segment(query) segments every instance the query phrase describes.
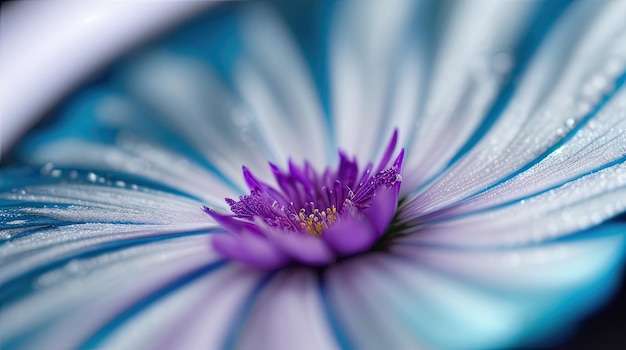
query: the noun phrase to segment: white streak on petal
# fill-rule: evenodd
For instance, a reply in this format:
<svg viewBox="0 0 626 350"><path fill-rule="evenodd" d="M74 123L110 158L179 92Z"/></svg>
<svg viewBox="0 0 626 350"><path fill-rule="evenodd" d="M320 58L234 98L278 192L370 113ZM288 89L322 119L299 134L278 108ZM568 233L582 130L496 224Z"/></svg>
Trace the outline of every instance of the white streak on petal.
<svg viewBox="0 0 626 350"><path fill-rule="evenodd" d="M265 161L272 155L265 153L264 144L254 132L250 114L239 104L219 80L212 68L207 62L194 58L166 52L151 52L135 63L130 71L132 75L126 77L132 93L157 111L156 117L161 118L164 123L178 133L212 164L228 178L242 185L241 166L245 165L257 172L269 174Z"/></svg>
<svg viewBox="0 0 626 350"><path fill-rule="evenodd" d="M556 242L510 249L483 250L451 249L446 247L408 246L404 240L397 241L391 249L394 254L407 257L464 279L470 279L497 289L512 290L522 293L530 293L534 291L567 291L591 282L598 278L598 271L607 271L623 253L626 228L622 227L597 228L584 239ZM612 235L603 235L608 232Z"/></svg>
<svg viewBox="0 0 626 350"><path fill-rule="evenodd" d="M586 176L534 197L501 208L431 224L420 229L419 234L409 235L406 239L421 242L428 242L456 246L515 246L540 242L590 228L626 210L626 164L622 163Z"/></svg>
<svg viewBox="0 0 626 350"><path fill-rule="evenodd" d="M114 223L118 222L163 224L208 223L213 221L201 211L202 203L182 197L161 192L144 189L137 190L105 186L61 183L60 184L25 187L16 192L0 193L0 199L4 199L23 202L26 206L16 208L6 209L5 215L12 213L13 220L20 218L19 214L44 216L63 221L80 223L93 222ZM30 206L29 203L37 203L50 204L49 206ZM65 206L54 206L54 204L63 205Z"/></svg>
<svg viewBox="0 0 626 350"><path fill-rule="evenodd" d="M0 245L0 282L3 283L22 274L73 254L80 253L99 246L127 240L147 238L162 235L175 235L186 232L208 230L207 225L182 225L168 226L109 224L78 224L46 229L41 229L22 237L17 238ZM209 245L207 236L203 235L207 247Z"/></svg>
<svg viewBox="0 0 626 350"><path fill-rule="evenodd" d="M299 47L289 35L287 26L270 10L261 6L254 6L243 15L241 27L244 54L235 65L235 82L244 99L250 106L266 143L271 146L276 163L285 164L289 157L301 161L306 159L319 168L328 165L328 156L332 153L327 124L323 114L318 96L303 57L299 56Z"/></svg>
<svg viewBox="0 0 626 350"><path fill-rule="evenodd" d="M233 264L222 268L206 276L202 277L197 281L156 304L133 319L103 344L103 348L124 349L150 348L155 349L207 349L220 348L229 329L246 297L259 280L264 274Z"/></svg>
<svg viewBox="0 0 626 350"><path fill-rule="evenodd" d="M212 254L207 245L200 244L204 237L188 237L181 239L167 242L141 246L102 254L93 257L71 260L65 265L39 276L35 281L35 290L14 302L3 307L0 320L2 326L3 336L11 338L30 331L39 332L28 340L28 348L73 348L88 335L95 331L116 314L130 307L136 300L180 275L215 260L216 256Z"/></svg>
<svg viewBox="0 0 626 350"><path fill-rule="evenodd" d="M415 343L399 343L403 340L410 341L412 336L418 338L424 347L441 348L507 348L514 345L519 346L519 341L548 332L554 327L564 327L564 322L573 321L575 315L593 308L615 285L601 272L615 269L621 255L621 249L616 249L610 245L624 240L623 236L618 240L606 241L580 253L590 259L592 269L580 274L583 278L563 280L572 284L538 286L530 292L528 288L519 290L514 285L498 284L495 289L458 276L450 276L441 272L448 270L455 271L455 267L446 266L449 261L436 261L436 250L422 262L418 253L410 255L411 259L405 257L369 256L357 263L349 263L330 273L329 284L331 299L339 314L340 319L358 348L378 348L382 345L409 348L420 347ZM509 271L509 279L515 279L516 271ZM594 253L607 254L594 260ZM490 270L497 269L501 265L494 265ZM551 271L559 274L562 270L556 269ZM435 266L433 262L442 263Z"/></svg>
<svg viewBox="0 0 626 350"><path fill-rule="evenodd" d="M332 23L329 52L332 113L333 126L338 146L359 159L368 160L372 159L385 130L383 124L386 120L385 105L395 62L395 54L403 46L399 39L404 37L400 34L407 29L416 3L410 1L348 1L340 2Z"/></svg>
<svg viewBox="0 0 626 350"><path fill-rule="evenodd" d="M435 48L433 72L427 90L423 114L415 117L414 125L408 131L414 133L411 145L407 145L406 172L412 174L404 179L403 192L409 193L430 177L439 172L458 150L478 125L496 96L513 63L510 52L519 38L530 13L537 4L530 2L489 1L463 1L453 3L448 16L441 24L443 28Z"/></svg>
<svg viewBox="0 0 626 350"><path fill-rule="evenodd" d="M392 324L394 317L389 308L384 304L385 300L380 298L379 290L382 280L374 281L364 275L380 274L380 255L370 254L361 258L357 258L335 266L327 272L325 281L331 308L337 316L341 329L346 332L352 347L360 349L370 349L393 348L397 349L410 348L426 348L420 334L407 333L396 324Z"/></svg>
<svg viewBox="0 0 626 350"><path fill-rule="evenodd" d="M603 4L608 6L596 8L597 2L582 2L571 8L564 21L559 22L538 52L516 90L515 97L489 132L467 155L431 187L410 205L412 212L429 212L452 204L474 194L519 169L539 156L571 131L571 123L576 124L600 102L599 97L612 91L607 89L600 92L595 98L590 98L584 88L598 74L603 74L608 63L617 55L620 60L623 54L619 53L626 44L626 27L618 13L624 13L626 3L618 2ZM616 75L607 80L608 87L615 82Z"/></svg>
<svg viewBox="0 0 626 350"><path fill-rule="evenodd" d="M530 195L575 178L611 162L618 161L626 156L626 88L614 97L608 106L601 111L597 117L577 132L571 140L536 165L509 181L450 210L445 211L444 216L456 215L486 208Z"/></svg>
<svg viewBox="0 0 626 350"><path fill-rule="evenodd" d="M311 270L297 269L283 271L277 276L273 278L269 285L265 287L257 302L254 310L250 316L238 344L242 349L253 349L257 348L270 349L333 349L338 347L331 332L324 313L317 280L315 273Z"/></svg>
<svg viewBox="0 0 626 350"><path fill-rule="evenodd" d="M103 145L75 139L67 139L59 141L38 149L30 158L31 162L42 164L46 162L51 162L59 167L70 167L103 171L112 170L118 172L142 177L172 187L195 197L203 199L215 206L225 206L222 198L232 196L234 191L219 178L201 167L180 155L171 152L155 144L147 143L127 135L122 135L118 140L117 145Z"/></svg>

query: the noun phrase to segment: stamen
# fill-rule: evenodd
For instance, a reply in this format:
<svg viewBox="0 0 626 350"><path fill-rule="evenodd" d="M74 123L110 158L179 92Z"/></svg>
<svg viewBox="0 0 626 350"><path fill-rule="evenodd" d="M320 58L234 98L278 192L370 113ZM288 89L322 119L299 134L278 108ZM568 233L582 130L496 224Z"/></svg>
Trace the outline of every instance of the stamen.
<svg viewBox="0 0 626 350"><path fill-rule="evenodd" d="M351 160L344 154L340 152L340 163L336 173L327 168L320 177L307 162L302 168L290 161L288 171L283 172L275 165L269 164L279 186L279 190L255 178L249 170L244 167L244 176L251 189L250 194L239 197L239 201L225 199L235 217L254 223L257 217L267 225L281 230L306 233L319 237L335 222L345 215L363 215L361 211L370 207L371 201L380 188L390 188L402 180L399 170L401 163L402 152L390 168L384 169L397 140L395 135L383 158L384 163L379 164L377 173L372 172L373 166L370 162L359 176L357 160Z"/></svg>

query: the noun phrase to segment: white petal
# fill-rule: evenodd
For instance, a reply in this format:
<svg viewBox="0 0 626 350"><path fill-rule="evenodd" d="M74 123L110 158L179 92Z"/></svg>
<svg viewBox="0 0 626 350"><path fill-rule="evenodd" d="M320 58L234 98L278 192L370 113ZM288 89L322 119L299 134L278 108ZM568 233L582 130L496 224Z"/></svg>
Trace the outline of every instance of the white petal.
<svg viewBox="0 0 626 350"><path fill-rule="evenodd" d="M563 21L559 22L532 62L515 92L515 100L509 104L494 126L468 154L411 205L413 211L426 212L452 204L480 191L538 159L542 159L551 146L576 130L574 126L594 115L593 108L603 106L601 96L614 94L614 83L623 70L610 75L606 73L606 67L614 60L625 60L626 30L620 15L624 10L624 2L609 3L604 7L596 9L597 2L575 3ZM606 80L606 86L594 90L591 97L586 87L598 76ZM590 26L583 36L579 31L586 25ZM563 59L569 60L564 66ZM600 13L594 16L589 14Z"/></svg>
<svg viewBox="0 0 626 350"><path fill-rule="evenodd" d="M496 209L433 223L421 229L418 234L406 238L410 240L458 246L512 246L540 242L590 228L626 210L626 162L612 167L596 172L534 197Z"/></svg>
<svg viewBox="0 0 626 350"><path fill-rule="evenodd" d="M198 279L194 283L158 302L129 321L101 345L105 348L124 349L151 348L156 349L209 349L222 347L226 337L245 300L264 274L233 264L222 268Z"/></svg>
<svg viewBox="0 0 626 350"><path fill-rule="evenodd" d="M433 56L433 66L426 92L425 105L421 114L415 117L415 124L407 130L411 135L411 144L407 145L406 174L412 174L404 179L403 192L409 193L443 168L458 151L481 121L494 101L513 65L510 49L514 47L537 4L530 2L506 2L463 1L453 3L448 16L438 24L443 27L440 36L430 40L436 40Z"/></svg>
<svg viewBox="0 0 626 350"><path fill-rule="evenodd" d="M362 160L373 160L378 147L391 132L385 122L387 120L386 105L394 71L395 55L398 51L402 53L403 33L408 30L415 4L411 1L346 1L338 4L337 12L334 16L329 39L330 82L333 126L338 147Z"/></svg>
<svg viewBox="0 0 626 350"><path fill-rule="evenodd" d="M201 198L213 206L225 207L223 198L230 197L236 194L235 190L222 179L181 155L172 152L160 146L137 139L131 136L127 135L118 138L117 144L113 145L100 144L76 139L64 139L40 148L29 157L30 161L36 164L51 162L53 166L71 168L92 170L101 172L114 171L124 175L138 176L181 191L196 198ZM98 178L98 174L89 174L88 181L104 181Z"/></svg>
<svg viewBox="0 0 626 350"><path fill-rule="evenodd" d="M334 151L331 147L328 128L313 81L305 64L304 58L299 55L299 49L293 39L289 37L286 25L269 9L259 5L251 8L243 15L241 27L244 53L235 63L234 72L234 82L243 99L250 107L255 120L255 126L260 129L264 142L270 148L275 161L279 164L285 164L289 158L299 161L306 159L319 168L328 165L330 155L334 156Z"/></svg>
<svg viewBox="0 0 626 350"><path fill-rule="evenodd" d="M25 236L17 238L0 245L0 261L3 265L0 269L0 283L10 283L22 275L65 259L69 256L86 253L104 246L123 246L134 241L148 241L155 239L183 236L187 234L210 232L206 225L189 225L163 226L141 225L105 224L76 224L47 229L39 228ZM209 245L208 239L204 233L205 245Z"/></svg>
<svg viewBox="0 0 626 350"><path fill-rule="evenodd" d="M337 317L338 325L349 343L343 346L362 349L401 348L425 348L426 345L420 334L409 334L394 323L395 315L389 313L393 310L383 303L390 301L382 298L379 291L381 284L388 283L381 275L380 266L384 257L372 254L335 266L329 270L325 278L325 287L327 291L329 306ZM372 282L371 274L380 277L378 281Z"/></svg>
<svg viewBox="0 0 626 350"><path fill-rule="evenodd" d="M287 270L274 277L261 293L252 312L247 321L237 345L244 349L253 349L257 348L270 349L333 349L338 347L329 327L321 300L317 278L314 271L306 269L297 269L293 270Z"/></svg>
<svg viewBox="0 0 626 350"><path fill-rule="evenodd" d="M106 186L63 183L59 184L25 187L14 192L0 194L1 199L11 201L4 205L0 223L0 281L4 281L73 253L108 244L115 244L129 240L171 235L175 236L185 232L208 232L215 227L214 221L202 211L200 203L184 198L150 190L140 189L135 190Z"/></svg>
<svg viewBox="0 0 626 350"><path fill-rule="evenodd" d="M393 244L391 251L399 256L405 256L415 261L456 276L462 279L469 279L497 289L511 290L523 293L531 293L535 291L566 291L590 283L599 277L598 271L609 271L624 253L626 226L608 226L595 229L579 238L573 237L569 240L556 241L543 244L507 249L458 249L440 246L412 245L408 241L399 240Z"/></svg>
<svg viewBox="0 0 626 350"><path fill-rule="evenodd" d="M72 223L98 222L105 223L179 224L212 222L208 216L202 212L202 203L184 197L142 188L120 188L106 185L61 183L55 184L23 187L7 193L0 193L0 199L15 201L22 205L8 207L3 214L3 222L18 220L28 216L41 216ZM37 225L37 221L21 223L20 226Z"/></svg>
<svg viewBox="0 0 626 350"><path fill-rule="evenodd" d="M563 329L577 316L594 308L615 286L615 274L623 257L625 235L613 232L613 236L547 248L533 247L516 251L450 251L445 248L395 246L392 250L395 255L368 256L362 259L339 266L329 273L328 284L330 299L349 338L357 348L379 348L383 345L395 348L500 348L520 345L519 340L530 341L534 337L551 334L555 327ZM503 263L513 253L519 254L521 261L517 269ZM536 266L536 256L542 256L546 265Z"/></svg>
<svg viewBox="0 0 626 350"><path fill-rule="evenodd" d="M256 126L249 112L234 97L219 80L213 69L206 61L178 54L167 52L153 51L147 53L135 62L128 71L132 74L124 77L132 95L144 101L156 111L155 117L161 119L165 126L172 129L184 140L189 143L225 176L242 185L241 166L245 165L257 172L270 174L266 162L271 156L264 142L255 131Z"/></svg>
<svg viewBox="0 0 626 350"><path fill-rule="evenodd" d="M591 172L596 171L606 165L618 162L624 162L626 155L626 89L622 89L599 114L596 118L581 128L569 141L531 168L510 180L453 208L447 209L443 215L447 216L460 214L483 209L511 201L528 197L577 178Z"/></svg>
<svg viewBox="0 0 626 350"><path fill-rule="evenodd" d="M180 276L188 272L215 261L216 257L203 242L206 237L185 237L185 238L150 244L120 250L104 248L97 256L78 256L73 259L68 259L64 265L41 272L32 277L32 290L9 304L4 305L0 314L0 322L3 332L3 342L26 341L25 348L74 348L116 315L128 309L147 295L167 285Z"/></svg>

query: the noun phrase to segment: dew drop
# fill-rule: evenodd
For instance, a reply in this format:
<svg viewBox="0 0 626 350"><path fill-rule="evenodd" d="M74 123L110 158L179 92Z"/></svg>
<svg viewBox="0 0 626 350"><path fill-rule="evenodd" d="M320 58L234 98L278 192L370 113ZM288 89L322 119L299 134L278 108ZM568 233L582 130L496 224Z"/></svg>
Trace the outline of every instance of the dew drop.
<svg viewBox="0 0 626 350"><path fill-rule="evenodd" d="M90 182L96 182L97 178L97 175L94 173L90 172L87 176L87 180Z"/></svg>
<svg viewBox="0 0 626 350"><path fill-rule="evenodd" d="M12 221L6 222L7 225L18 225L23 224L27 222L26 220L14 220Z"/></svg>
<svg viewBox="0 0 626 350"><path fill-rule="evenodd" d="M595 212L591 214L591 222L596 225L601 223L602 221L602 216L599 212Z"/></svg>
<svg viewBox="0 0 626 350"><path fill-rule="evenodd" d="M578 107L578 111L580 115L585 115L591 112L592 108L592 106L590 103L586 102L581 102Z"/></svg>
<svg viewBox="0 0 626 350"><path fill-rule="evenodd" d="M71 273L76 273L80 272L81 268L81 264L77 261L75 260L71 260L65 267L66 271L67 271Z"/></svg>
<svg viewBox="0 0 626 350"><path fill-rule="evenodd" d="M605 68L605 72L612 78L616 77L620 74L621 74L624 68L624 64L623 63L619 58L615 57L609 60L606 64Z"/></svg>
<svg viewBox="0 0 626 350"><path fill-rule="evenodd" d="M50 174L51 176L56 178L60 177L62 173L61 170L57 169L55 169L50 172Z"/></svg>
<svg viewBox="0 0 626 350"><path fill-rule="evenodd" d="M603 76L599 75L595 75L592 79L592 84L597 90L604 91L606 90L609 84L608 85L608 80Z"/></svg>
<svg viewBox="0 0 626 350"><path fill-rule="evenodd" d="M573 128L575 126L576 122L574 118L568 118L565 123L568 128Z"/></svg>
<svg viewBox="0 0 626 350"><path fill-rule="evenodd" d="M597 123L593 120L590 120L587 124L588 127L593 130L594 129L597 127Z"/></svg>
<svg viewBox="0 0 626 350"><path fill-rule="evenodd" d="M48 162L41 168L40 172L43 174L49 174L53 169L54 171L54 164L50 162Z"/></svg>

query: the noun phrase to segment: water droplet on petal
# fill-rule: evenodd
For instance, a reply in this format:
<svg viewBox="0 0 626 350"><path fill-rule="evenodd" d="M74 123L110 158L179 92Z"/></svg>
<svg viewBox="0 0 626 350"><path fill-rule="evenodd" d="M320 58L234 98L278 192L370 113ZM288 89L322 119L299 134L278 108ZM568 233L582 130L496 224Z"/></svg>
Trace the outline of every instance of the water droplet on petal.
<svg viewBox="0 0 626 350"><path fill-rule="evenodd" d="M610 78L614 78L621 74L624 70L624 62L620 59L616 57L613 57L607 62L605 67L605 71Z"/></svg>
<svg viewBox="0 0 626 350"><path fill-rule="evenodd" d="M50 162L48 162L41 168L40 172L43 174L49 174L53 169L54 171L54 164Z"/></svg>
<svg viewBox="0 0 626 350"><path fill-rule="evenodd" d="M579 115L585 115L591 112L592 108L592 105L588 102L581 102L578 107L578 111Z"/></svg>
<svg viewBox="0 0 626 350"><path fill-rule="evenodd" d="M595 75L592 79L592 84L594 88L600 91L605 91L605 90L608 86L608 80L603 76L599 75Z"/></svg>
<svg viewBox="0 0 626 350"><path fill-rule="evenodd" d="M562 128L557 128L556 130L556 134L559 136L564 136L565 134L565 130Z"/></svg>
<svg viewBox="0 0 626 350"><path fill-rule="evenodd" d="M87 176L87 180L91 182L96 182L97 179L97 175L94 173L90 172Z"/></svg>

